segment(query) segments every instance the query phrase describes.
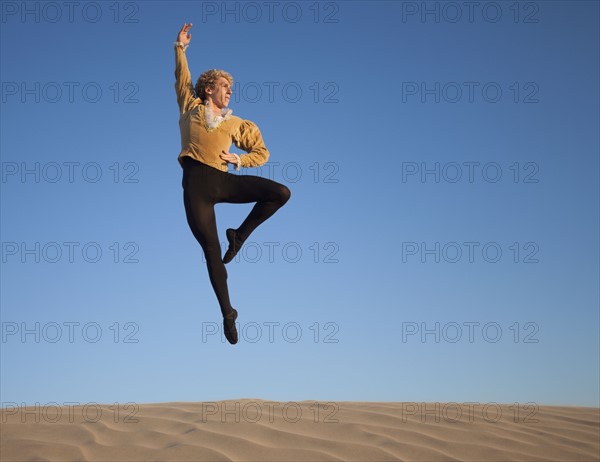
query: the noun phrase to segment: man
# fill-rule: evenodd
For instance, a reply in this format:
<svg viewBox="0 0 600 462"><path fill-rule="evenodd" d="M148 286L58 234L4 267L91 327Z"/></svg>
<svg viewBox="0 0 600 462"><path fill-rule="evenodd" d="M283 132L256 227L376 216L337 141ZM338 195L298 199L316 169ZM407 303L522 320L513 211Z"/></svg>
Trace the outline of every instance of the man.
<svg viewBox="0 0 600 462"><path fill-rule="evenodd" d="M238 171L242 167L256 167L266 163L270 154L265 146L259 129L252 121L233 116L228 106L232 92L233 77L225 71L212 69L202 74L193 89L185 52L191 41L190 31L192 24L185 23L179 32L175 46L176 65L175 72L176 81L175 85L180 116L181 148L178 160L183 169L182 188L187 221L193 234L201 246L205 254L210 281L217 297L223 317L224 333L231 345L237 343L238 337L235 322L239 313L230 305L225 264L233 259L251 233L289 200L291 192L285 185L258 176L230 174L227 166L232 163ZM229 246L222 260L214 210L215 203L256 203L242 224L236 229L230 228L225 231ZM232 143L247 153L240 155L228 152Z"/></svg>

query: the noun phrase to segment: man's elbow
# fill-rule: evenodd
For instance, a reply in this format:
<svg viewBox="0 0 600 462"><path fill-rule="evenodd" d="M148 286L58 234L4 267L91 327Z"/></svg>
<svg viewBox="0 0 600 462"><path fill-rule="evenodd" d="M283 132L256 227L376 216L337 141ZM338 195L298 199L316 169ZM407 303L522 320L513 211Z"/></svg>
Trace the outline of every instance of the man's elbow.
<svg viewBox="0 0 600 462"><path fill-rule="evenodd" d="M259 158L257 159L258 163L257 161L258 166L262 166L262 165L266 164L270 156L270 155L269 151L265 148L259 152Z"/></svg>
<svg viewBox="0 0 600 462"><path fill-rule="evenodd" d="M270 156L270 152L265 148L264 150L262 164L268 163L267 162Z"/></svg>

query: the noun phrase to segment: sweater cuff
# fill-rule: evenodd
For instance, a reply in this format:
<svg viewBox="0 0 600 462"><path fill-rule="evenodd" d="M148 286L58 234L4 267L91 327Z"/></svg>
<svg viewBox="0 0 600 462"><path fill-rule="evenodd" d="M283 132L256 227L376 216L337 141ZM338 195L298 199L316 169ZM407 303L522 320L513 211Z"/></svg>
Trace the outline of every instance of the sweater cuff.
<svg viewBox="0 0 600 462"><path fill-rule="evenodd" d="M237 171L239 171L241 166L241 160L239 155L235 153L234 154L237 159L237 163L235 169Z"/></svg>

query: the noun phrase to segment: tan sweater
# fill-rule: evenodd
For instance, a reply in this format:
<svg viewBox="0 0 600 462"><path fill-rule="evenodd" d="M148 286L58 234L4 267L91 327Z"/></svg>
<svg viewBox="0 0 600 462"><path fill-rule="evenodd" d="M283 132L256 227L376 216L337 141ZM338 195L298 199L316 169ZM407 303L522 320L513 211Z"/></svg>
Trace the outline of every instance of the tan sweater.
<svg viewBox="0 0 600 462"><path fill-rule="evenodd" d="M266 163L270 154L265 146L259 129L252 121L231 115L220 123L216 128L210 128L206 122L205 113L206 107L201 99L195 96L184 47L175 46L176 67L175 72L176 81L175 86L180 115L179 122L181 137L181 149L178 159L181 166L183 156L189 156L201 162L223 171L228 171L228 163L219 157L223 150L228 152L232 144L248 153L239 155L241 162L241 167L256 167Z"/></svg>

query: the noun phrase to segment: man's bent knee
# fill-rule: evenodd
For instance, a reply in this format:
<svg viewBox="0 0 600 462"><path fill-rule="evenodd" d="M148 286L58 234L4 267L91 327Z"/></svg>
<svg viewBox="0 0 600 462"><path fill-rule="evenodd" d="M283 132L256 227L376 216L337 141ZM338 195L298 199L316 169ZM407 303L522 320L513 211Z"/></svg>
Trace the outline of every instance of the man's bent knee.
<svg viewBox="0 0 600 462"><path fill-rule="evenodd" d="M291 196L291 192L289 188L288 187L284 185L280 185L278 193L279 199L280 204L283 205L289 200Z"/></svg>

